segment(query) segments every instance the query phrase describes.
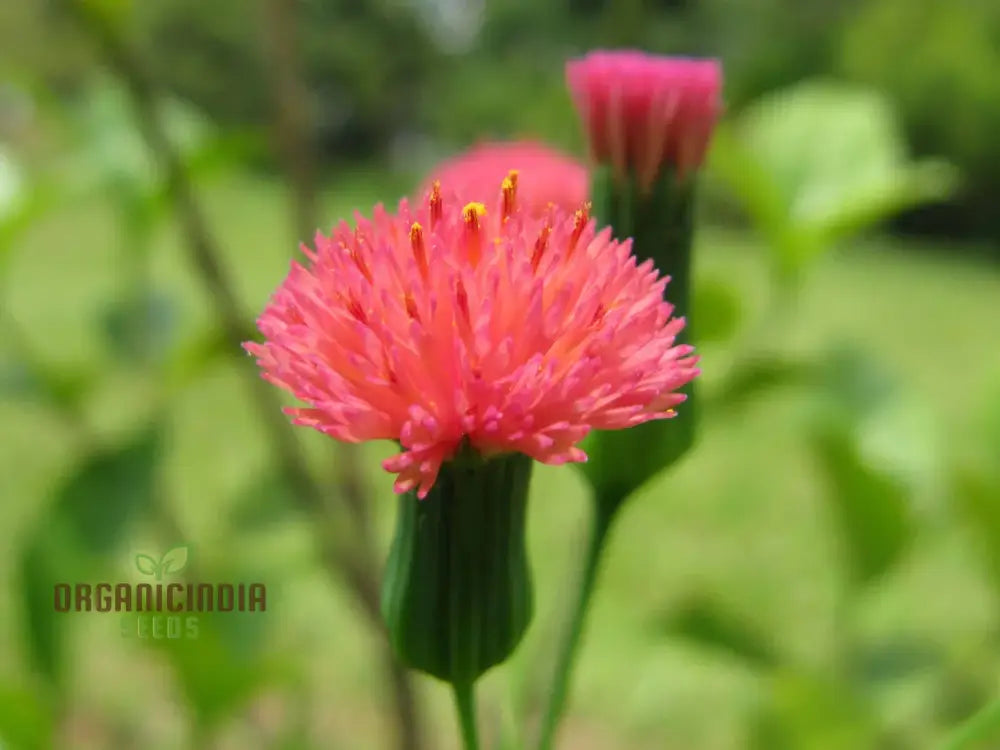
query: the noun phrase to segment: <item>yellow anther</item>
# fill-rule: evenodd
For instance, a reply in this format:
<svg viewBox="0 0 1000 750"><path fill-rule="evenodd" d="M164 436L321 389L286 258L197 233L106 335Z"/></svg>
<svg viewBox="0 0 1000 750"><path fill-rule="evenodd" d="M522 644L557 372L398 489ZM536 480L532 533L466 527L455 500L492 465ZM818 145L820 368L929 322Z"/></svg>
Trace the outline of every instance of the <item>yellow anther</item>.
<svg viewBox="0 0 1000 750"><path fill-rule="evenodd" d="M514 213L516 209L516 201L518 174L518 170L511 170L504 179L502 185L502 218L506 219Z"/></svg>
<svg viewBox="0 0 1000 750"><path fill-rule="evenodd" d="M486 214L486 208L482 203L472 202L465 205L462 213L465 226L464 232L466 252L470 262L475 267L479 262L482 251L482 225L481 220Z"/></svg>
<svg viewBox="0 0 1000 750"><path fill-rule="evenodd" d="M430 225L432 231L437 227L441 220L443 215L443 200L441 194L441 189L440 182L436 180L433 184L429 201Z"/></svg>
<svg viewBox="0 0 1000 750"><path fill-rule="evenodd" d="M429 271L428 263L423 235L423 230L420 223L414 222L411 226L409 234L412 252L422 277L425 281L428 279Z"/></svg>

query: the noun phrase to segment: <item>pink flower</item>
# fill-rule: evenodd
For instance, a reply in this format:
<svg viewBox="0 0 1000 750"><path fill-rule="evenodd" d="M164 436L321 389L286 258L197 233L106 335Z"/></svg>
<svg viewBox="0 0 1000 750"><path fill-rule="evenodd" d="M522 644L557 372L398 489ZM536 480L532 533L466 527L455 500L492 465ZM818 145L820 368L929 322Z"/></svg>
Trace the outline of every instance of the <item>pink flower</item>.
<svg viewBox="0 0 1000 750"><path fill-rule="evenodd" d="M586 167L576 160L539 143L528 141L498 142L481 144L437 166L423 187L421 194L426 194L436 180L447 186L463 201L491 202L496 193L497 186L511 170L518 170L523 188L519 189L518 198L520 205L535 217L543 215L550 203L571 212L581 206L588 197L589 177Z"/></svg>
<svg viewBox="0 0 1000 750"><path fill-rule="evenodd" d="M587 460L577 445L591 429L619 429L670 416L684 396L673 392L698 374L690 346L674 344L684 319L671 318L672 306L661 299L666 282L648 261L639 265L630 252L630 242L612 241L609 228L598 233L585 207L574 214L555 208L538 220L519 208L517 174L509 175L490 210L480 203L464 203L435 187L415 211L403 200L394 216L377 205L372 221L355 214L356 228L342 222L329 238L317 233L314 249L303 248L308 264L295 263L257 322L266 342L245 344L269 381L291 392L307 406L287 409L293 420L345 441L397 439L405 450L384 462L384 469L397 473L396 492L417 488L420 498L427 495L441 468L465 439L484 456L517 451L549 464Z"/></svg>
<svg viewBox="0 0 1000 750"><path fill-rule="evenodd" d="M566 77L575 104L587 131L593 158L599 163L610 163L620 177L633 170L643 189L649 189L665 164L674 168L681 179L701 165L713 130L722 108L720 97L722 74L719 61L656 56L636 51L597 51L567 63Z"/></svg>

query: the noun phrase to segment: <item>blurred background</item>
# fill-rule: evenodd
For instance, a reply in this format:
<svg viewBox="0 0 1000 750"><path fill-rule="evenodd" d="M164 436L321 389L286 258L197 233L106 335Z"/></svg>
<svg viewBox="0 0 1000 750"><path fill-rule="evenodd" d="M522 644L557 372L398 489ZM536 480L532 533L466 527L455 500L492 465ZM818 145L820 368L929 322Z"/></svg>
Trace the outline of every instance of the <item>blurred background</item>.
<svg viewBox="0 0 1000 750"><path fill-rule="evenodd" d="M724 60L726 114L702 178L692 320L703 363L701 442L679 467L649 483L631 501L612 537L560 746L576 749L881 748L1000 747L987 721L966 722L1000 696L1000 90L1000 4L982 0L23 0L0 5L0 748L450 748L456 737L446 689L393 668L377 624L377 585L393 522L392 477L378 468L392 446L373 445L347 457L320 435L286 427L278 398L239 349L301 240L343 218L411 192L436 162L484 139L535 138L585 159L584 141L563 82L563 61L595 47L630 46L661 53L716 56ZM536 619L513 661L489 674L481 691L483 727L491 747L517 748L537 720L585 533L586 486L572 467L536 467L528 539L537 580ZM267 612L200 615L197 637L157 637L133 616L53 611L53 582L144 581L135 555L159 556L185 546L189 561L176 580L266 583Z"/></svg>

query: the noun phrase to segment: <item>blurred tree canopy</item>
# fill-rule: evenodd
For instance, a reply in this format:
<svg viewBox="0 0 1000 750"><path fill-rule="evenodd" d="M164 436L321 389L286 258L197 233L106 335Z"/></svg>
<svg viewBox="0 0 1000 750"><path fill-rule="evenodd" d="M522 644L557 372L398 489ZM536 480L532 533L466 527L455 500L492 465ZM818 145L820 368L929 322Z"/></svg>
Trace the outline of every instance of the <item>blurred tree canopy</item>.
<svg viewBox="0 0 1000 750"><path fill-rule="evenodd" d="M1000 216L992 209L1000 193L1000 90L993 76L1000 64L1000 5L986 0L559 0L300 0L299 37L315 138L326 163L373 158L392 150L397 141L428 137L445 152L480 137L536 136L576 150L582 144L561 76L564 58L598 46L633 46L664 53L720 56L726 65L726 105L734 114L764 93L813 77L836 75L883 90L897 111L914 155L942 157L960 167L964 187L957 201L911 215L904 225L921 230L1000 237ZM241 0L147 0L117 3L155 68L154 73L176 97L188 101L225 128L258 129L269 121L270 94L263 62L263 4ZM58 1L4 4L0 11L0 71L17 79L30 75L47 91L72 94L93 73L91 50L59 18Z"/></svg>

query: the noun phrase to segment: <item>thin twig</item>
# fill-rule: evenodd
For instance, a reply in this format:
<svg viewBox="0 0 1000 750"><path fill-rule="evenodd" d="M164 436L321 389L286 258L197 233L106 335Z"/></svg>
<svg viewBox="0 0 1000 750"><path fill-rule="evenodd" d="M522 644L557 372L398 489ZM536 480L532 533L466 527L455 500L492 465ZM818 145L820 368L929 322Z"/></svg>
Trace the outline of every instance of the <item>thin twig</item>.
<svg viewBox="0 0 1000 750"><path fill-rule="evenodd" d="M191 262L206 288L233 352L238 353L245 336L244 316L221 262L219 253L182 161L170 140L156 105L156 92L141 58L103 17L89 10L80 0L67 1L98 43L109 66L124 83L131 99L141 134L164 173L168 191L185 235ZM281 466L300 503L311 513L325 515L324 493L310 472L295 437L281 413L280 404L270 387L250 367L244 368L253 401L259 412ZM370 548L363 548L362 560L346 554L334 538L323 535L321 545L324 562L344 578L354 593L368 619L381 627L378 586ZM400 747L406 750L419 750L420 744L415 696L407 675L386 649L400 727ZM338 461L342 468L341 488L357 522L367 510L361 478L346 467L356 466L356 461ZM306 201L298 222L305 225L310 203ZM302 172L303 185L312 180L308 173Z"/></svg>
<svg viewBox="0 0 1000 750"><path fill-rule="evenodd" d="M318 204L315 145L311 127L309 96L302 81L296 30L296 0L264 0L264 36L275 117L275 141L291 188L296 232L300 240L308 240L318 225ZM360 468L358 446L334 442L338 489L351 514L357 535L359 562L351 574L356 577L355 588L371 599L368 612L378 612L379 596L378 588L368 589L372 581L366 572L377 565L377 554L370 516L371 494ZM403 750L419 750L422 744L418 707L409 675L394 656L387 637L382 637L383 655L392 685L398 729L398 746ZM384 634L384 624L380 617L374 617L379 628Z"/></svg>
<svg viewBox="0 0 1000 750"><path fill-rule="evenodd" d="M318 196L315 165L316 157L310 117L309 96L301 81L298 47L296 40L296 0L264 0L264 20L267 63L275 115L274 138L291 190L294 229L299 241L309 241L318 226ZM336 454L337 485L366 544L372 539L370 528L370 491L359 468L359 446L333 441Z"/></svg>
<svg viewBox="0 0 1000 750"><path fill-rule="evenodd" d="M142 59L100 12L82 0L67 0L68 5L95 39L108 65L125 85L144 141L164 174L168 191L185 237L190 261L206 288L233 354L238 355L246 332L245 320L231 283L225 274L218 249L193 190L192 185L181 158L171 142L158 109L156 92ZM246 381L280 465L299 502L311 513L319 514L324 511L324 497L321 488L310 472L297 440L281 411L280 403L271 387L250 367L243 367ZM377 596L373 604L370 592L377 589L374 571L362 571L328 538L323 551L323 557L345 576L370 616L377 616Z"/></svg>

